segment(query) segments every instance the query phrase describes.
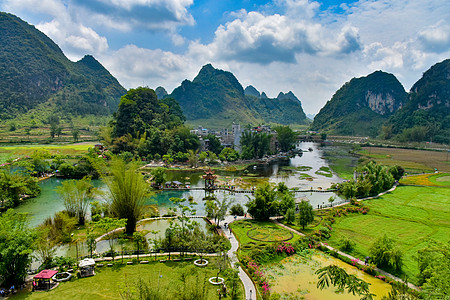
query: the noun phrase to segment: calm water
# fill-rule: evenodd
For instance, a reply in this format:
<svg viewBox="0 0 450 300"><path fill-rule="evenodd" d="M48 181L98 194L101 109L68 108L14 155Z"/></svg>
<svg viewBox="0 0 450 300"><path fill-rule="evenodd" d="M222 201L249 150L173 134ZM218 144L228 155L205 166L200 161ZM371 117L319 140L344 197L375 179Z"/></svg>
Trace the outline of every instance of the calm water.
<svg viewBox="0 0 450 300"><path fill-rule="evenodd" d="M283 182L290 188L309 189L326 188L330 187L332 183L340 182L343 180L335 175L330 177L314 174L321 167L327 167L328 165L325 159L323 159L323 150L318 148L318 145L314 143L301 143L297 146L304 150L303 154L283 161L273 162L269 164L263 164L250 167L247 173L217 172L219 179L232 185L236 185L240 181L242 177L249 175L254 175L254 185L256 186L259 182L266 181L273 183ZM38 197L28 200L16 209L17 212L28 212L31 217L30 226L36 226L42 223L46 218L54 216L55 213L64 209L63 202L56 193L56 189L64 179L51 178L40 183L42 192ZM162 216L172 205L170 198L175 197L187 199L192 196L197 204L195 207L197 215L205 215L203 199L205 196L205 191L167 191L157 193L147 199L146 205L156 205L159 209ZM177 180L181 182L190 182L192 187L204 187L204 183L202 177L203 173L181 172L169 172L167 176L167 181ZM306 192L304 193L295 193L297 201L308 200L315 209L319 205L327 205L329 196L337 196L332 193L316 193ZM243 205L247 202L250 195L242 194L233 194L226 192L216 192L216 196L220 199L227 198L235 203L239 203ZM294 167L307 166L313 168L308 171L303 171L281 172L283 166L290 166ZM300 178L300 173L306 173L314 178L312 182ZM103 190L106 188L100 180L93 180L93 184ZM98 197L98 200L104 201L103 197ZM335 204L342 199L336 198ZM307 151L309 147L314 151Z"/></svg>

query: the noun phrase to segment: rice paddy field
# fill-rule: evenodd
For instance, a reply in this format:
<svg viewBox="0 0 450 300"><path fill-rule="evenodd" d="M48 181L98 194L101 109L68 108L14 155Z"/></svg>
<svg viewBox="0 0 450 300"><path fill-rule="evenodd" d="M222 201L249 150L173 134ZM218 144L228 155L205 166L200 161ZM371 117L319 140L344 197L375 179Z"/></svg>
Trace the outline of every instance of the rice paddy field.
<svg viewBox="0 0 450 300"><path fill-rule="evenodd" d="M425 173L434 172L436 168L439 172L450 172L450 167L449 154L447 150L443 151L433 151L408 149L375 147L364 147L357 153L367 158L367 160L374 160L385 165L391 166L394 165L400 165L409 173Z"/></svg>
<svg viewBox="0 0 450 300"><path fill-rule="evenodd" d="M81 155L87 152L89 148L94 147L95 143L93 142L81 142L83 143L67 144L63 144L35 145L18 145L4 146L0 147L0 163L4 163L8 161L8 160L12 160L32 154L35 150L44 150L48 151L52 154L68 155L69 156Z"/></svg>
<svg viewBox="0 0 450 300"><path fill-rule="evenodd" d="M350 214L344 217L338 217L333 227L332 234L328 242L331 246L339 248L341 239L345 237L353 240L356 244L354 248L349 254L362 259L369 254L369 248L376 240L386 234L394 240L403 253L404 265L403 270L409 281L417 284L418 265L417 260L417 251L426 247L432 240L444 243L448 243L450 236L450 189L444 187L422 186L399 186L395 191L375 199L364 201L364 204L370 207L370 211L366 215L360 214Z"/></svg>

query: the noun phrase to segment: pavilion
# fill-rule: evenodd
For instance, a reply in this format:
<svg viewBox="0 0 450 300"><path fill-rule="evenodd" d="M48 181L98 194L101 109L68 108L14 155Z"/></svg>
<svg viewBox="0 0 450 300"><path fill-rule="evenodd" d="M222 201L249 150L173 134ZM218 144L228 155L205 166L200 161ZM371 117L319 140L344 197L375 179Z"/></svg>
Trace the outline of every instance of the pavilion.
<svg viewBox="0 0 450 300"><path fill-rule="evenodd" d="M58 271L54 270L43 270L33 277L33 278L35 282L33 285L35 286L35 289L45 289L45 287L49 290L51 286L51 279L54 275L58 273Z"/></svg>

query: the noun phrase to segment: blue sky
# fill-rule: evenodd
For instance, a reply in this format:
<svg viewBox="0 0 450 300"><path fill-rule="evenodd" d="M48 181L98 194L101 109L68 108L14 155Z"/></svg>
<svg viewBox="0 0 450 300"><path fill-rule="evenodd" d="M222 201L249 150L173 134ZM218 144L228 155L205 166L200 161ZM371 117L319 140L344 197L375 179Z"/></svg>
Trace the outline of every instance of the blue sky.
<svg viewBox="0 0 450 300"><path fill-rule="evenodd" d="M12 13L38 28L54 40L71 60L75 61L87 54L93 55L127 88L145 85L153 88L164 86L169 93L185 79L192 80L204 64L212 63L214 67L233 72L244 87L250 84L270 97L276 97L279 92L293 91L300 100L306 112L315 114L344 83L355 77L365 76L377 70L393 73L408 90L431 65L450 57L450 0L375 0L341 1L275 0L269 1L197 0L0 0L0 10Z"/></svg>

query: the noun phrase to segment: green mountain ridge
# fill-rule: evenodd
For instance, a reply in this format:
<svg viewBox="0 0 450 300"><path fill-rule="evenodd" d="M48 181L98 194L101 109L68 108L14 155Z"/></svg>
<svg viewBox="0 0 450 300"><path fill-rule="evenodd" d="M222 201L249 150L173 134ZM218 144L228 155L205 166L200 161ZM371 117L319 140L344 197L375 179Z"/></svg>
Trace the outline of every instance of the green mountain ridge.
<svg viewBox="0 0 450 300"><path fill-rule="evenodd" d="M409 99L405 106L389 119L387 126L392 130L392 134L401 134L400 138L408 140L424 140L433 141L441 143L450 143L450 58L434 65L423 74L422 78L417 81L413 86L409 94Z"/></svg>
<svg viewBox="0 0 450 300"><path fill-rule="evenodd" d="M118 82L94 57L87 55L78 62L71 62L53 41L33 26L11 14L0 12L0 116L2 120L14 118L35 108L41 104L48 102L48 107L62 115L83 115L87 114L100 115L108 115L116 110L121 96L127 92Z"/></svg>
<svg viewBox="0 0 450 300"><path fill-rule="evenodd" d="M408 95L401 84L394 75L380 71L377 71L367 76L359 78L353 78L339 89L320 111L315 117L310 129L334 134L343 135L365 135L374 136L378 135L381 127L388 119L406 103Z"/></svg>
<svg viewBox="0 0 450 300"><path fill-rule="evenodd" d="M189 124L199 124L213 128L217 128L229 126L234 122L244 124L276 123L285 125L296 124L307 124L308 122L301 106L301 102L292 93L279 99L273 99L246 95L242 86L236 78L231 72L216 69L210 64L206 64L200 71L193 81L185 80L168 96L177 99Z"/></svg>

